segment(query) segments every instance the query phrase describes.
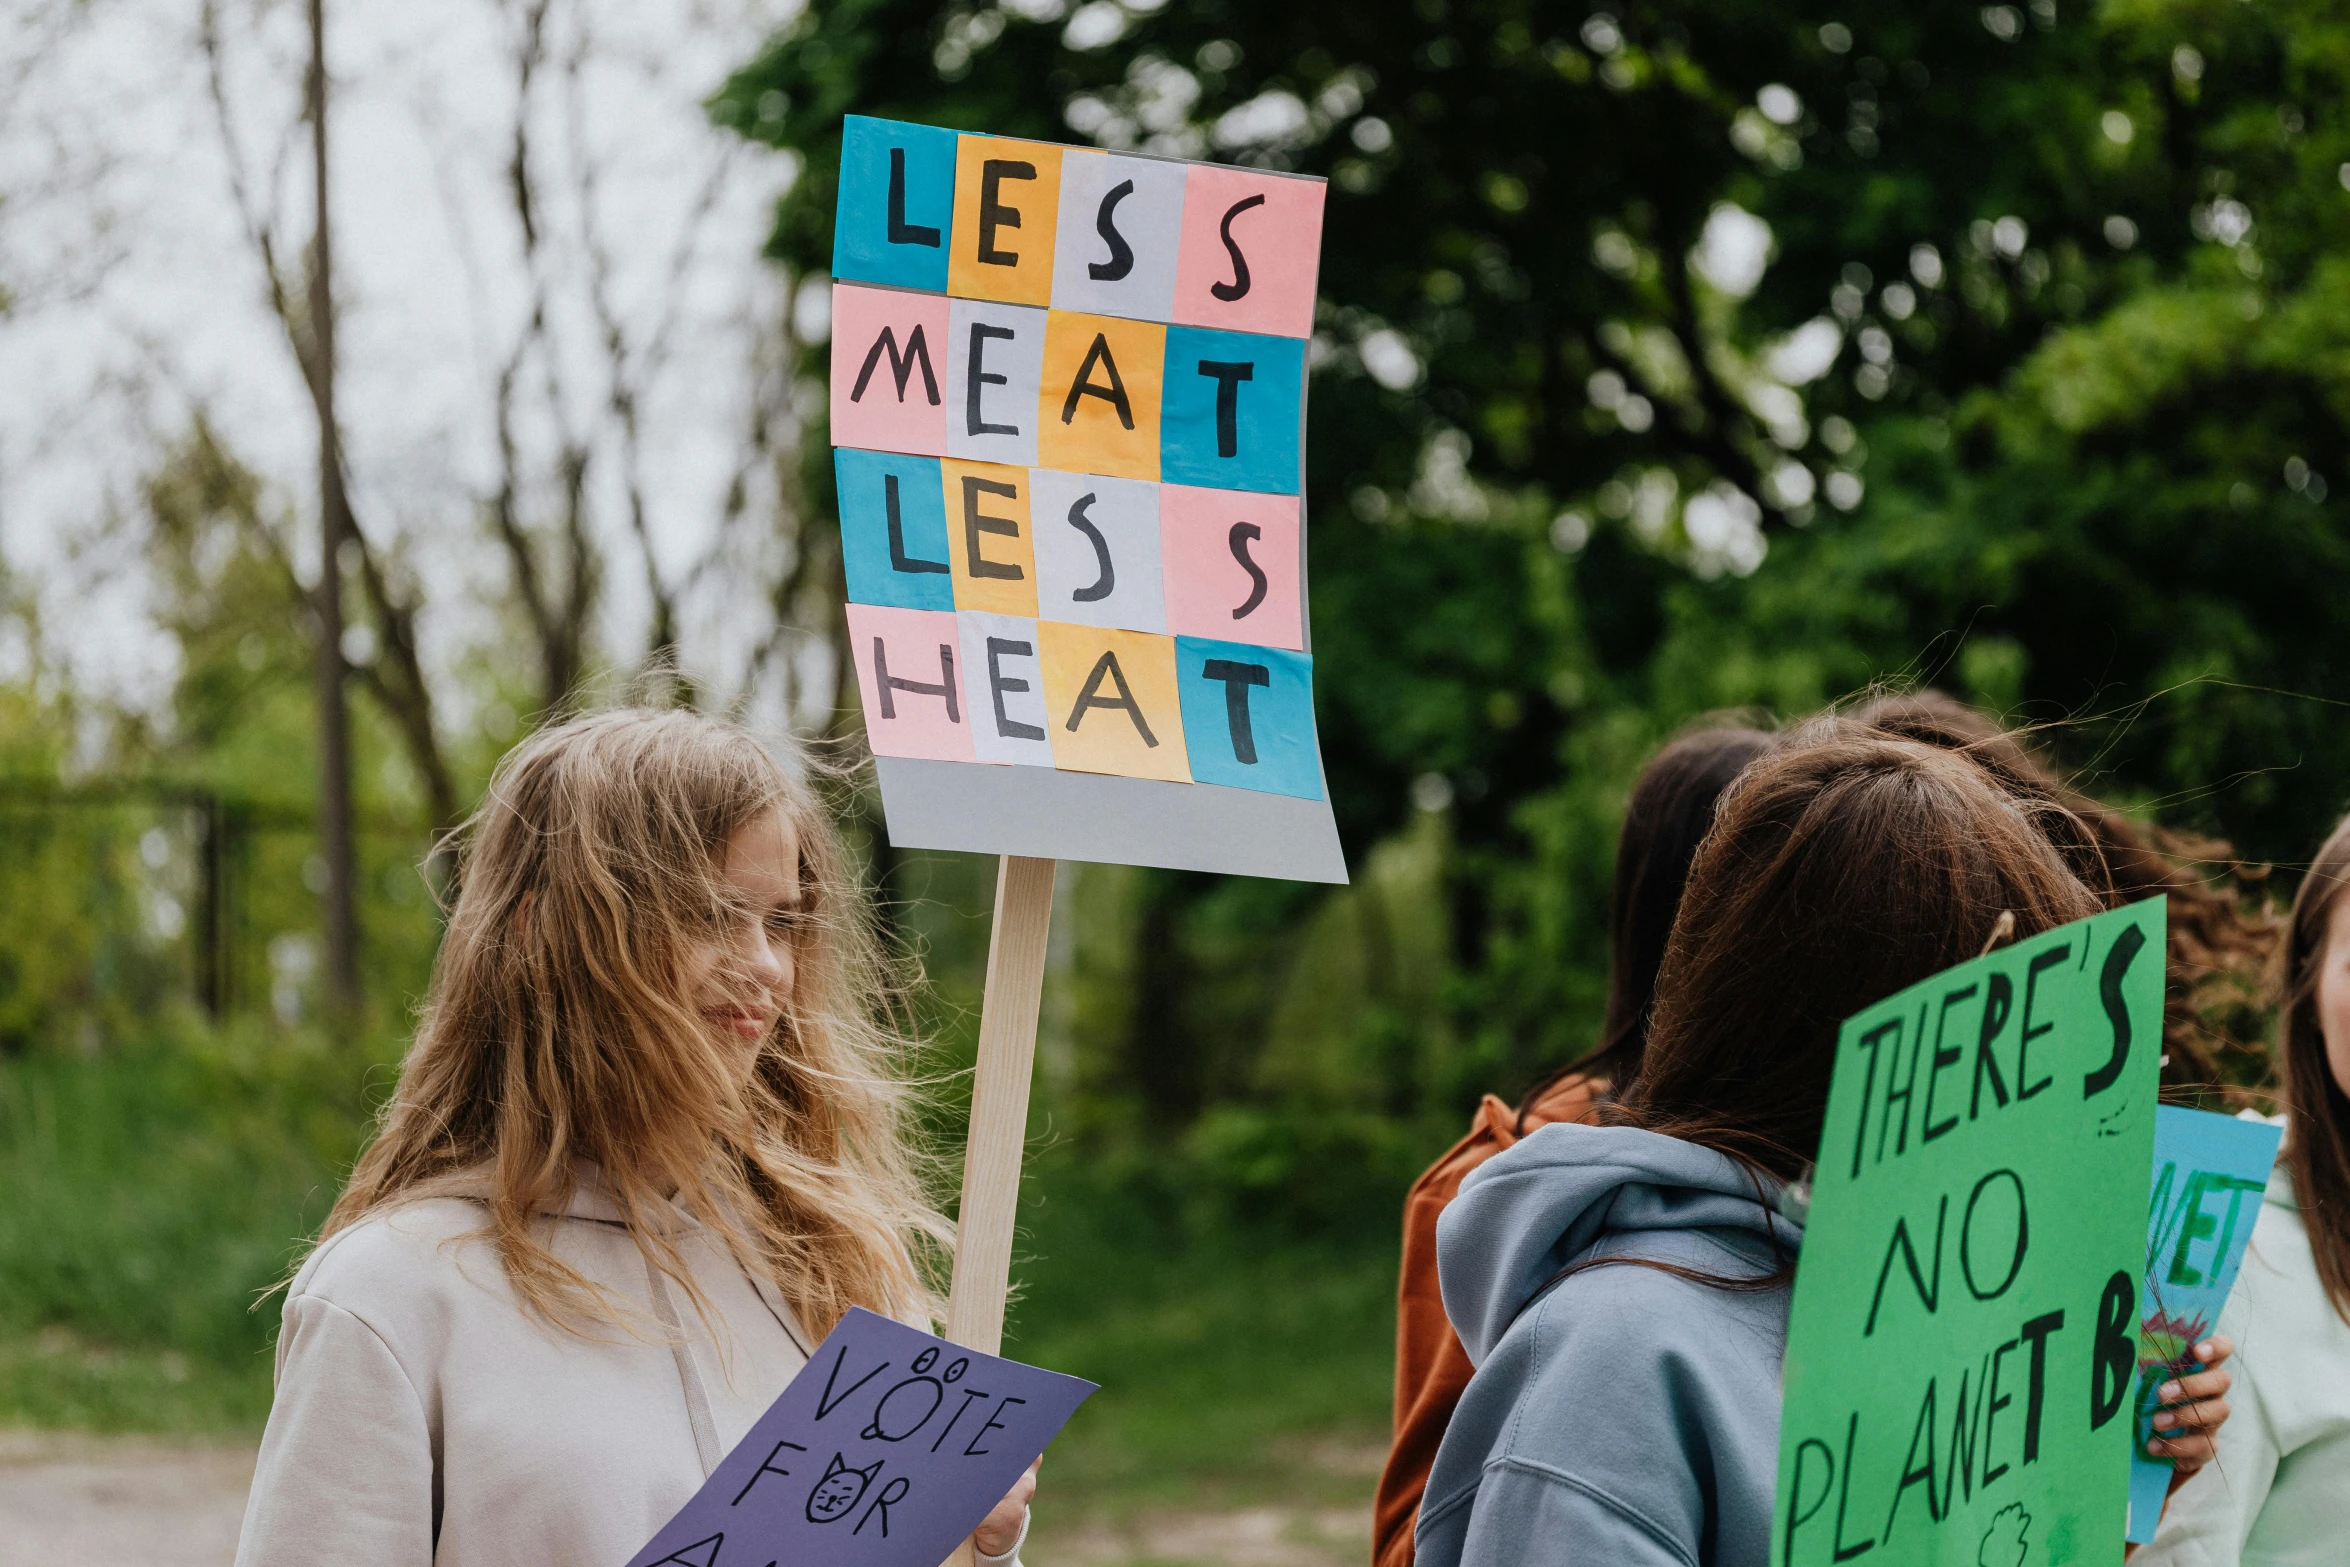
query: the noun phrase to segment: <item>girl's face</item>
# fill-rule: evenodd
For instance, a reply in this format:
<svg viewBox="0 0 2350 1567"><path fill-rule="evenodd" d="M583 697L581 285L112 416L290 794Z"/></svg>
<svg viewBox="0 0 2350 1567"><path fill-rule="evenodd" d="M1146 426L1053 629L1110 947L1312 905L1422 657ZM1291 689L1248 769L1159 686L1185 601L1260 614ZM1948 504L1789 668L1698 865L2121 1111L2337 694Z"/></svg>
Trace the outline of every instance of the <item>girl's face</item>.
<svg viewBox="0 0 2350 1567"><path fill-rule="evenodd" d="M793 933L805 910L797 834L779 809L752 819L725 842L718 861L720 891L725 900L709 937L688 958L688 981L694 1006L716 1032L740 1048L740 1071L747 1082L759 1045L790 1001L794 980Z"/></svg>
<svg viewBox="0 0 2350 1567"><path fill-rule="evenodd" d="M2333 1080L2345 1095L2350 1095L2350 896L2337 897L2329 921L2327 939L2319 960L2320 969L2315 998L2316 1012Z"/></svg>

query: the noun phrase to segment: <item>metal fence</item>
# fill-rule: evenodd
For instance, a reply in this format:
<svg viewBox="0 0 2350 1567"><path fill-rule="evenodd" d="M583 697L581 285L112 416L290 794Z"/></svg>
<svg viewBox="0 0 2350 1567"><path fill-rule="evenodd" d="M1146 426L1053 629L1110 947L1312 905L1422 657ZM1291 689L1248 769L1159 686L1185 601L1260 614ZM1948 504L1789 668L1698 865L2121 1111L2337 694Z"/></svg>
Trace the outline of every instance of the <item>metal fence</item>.
<svg viewBox="0 0 2350 1567"><path fill-rule="evenodd" d="M108 780L64 784L42 780L0 779L0 1047L61 1027L122 1029L178 997L218 1020L265 1007L282 1021L297 1021L314 1003L320 864L315 853L315 815L309 808L170 781ZM364 970L374 989L411 989L428 960L438 917L421 868L430 841L410 824L376 817L360 823Z"/></svg>

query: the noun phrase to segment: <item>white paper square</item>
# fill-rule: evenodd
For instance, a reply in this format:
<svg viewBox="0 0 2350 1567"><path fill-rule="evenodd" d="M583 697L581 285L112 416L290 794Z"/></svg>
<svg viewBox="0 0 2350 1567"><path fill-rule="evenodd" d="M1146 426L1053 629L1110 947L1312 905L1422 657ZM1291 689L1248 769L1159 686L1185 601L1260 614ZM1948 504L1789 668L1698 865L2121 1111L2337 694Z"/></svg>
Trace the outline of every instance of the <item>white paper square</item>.
<svg viewBox="0 0 2350 1567"><path fill-rule="evenodd" d="M1054 266L1053 303L1057 308L1162 322L1169 320L1173 304L1186 176L1186 165L1093 152L1070 151L1063 158ZM1103 232L1105 220L1116 241Z"/></svg>
<svg viewBox="0 0 2350 1567"><path fill-rule="evenodd" d="M1023 466L1036 462L1040 388L1047 312L1037 308L958 298L950 302L946 405L946 450L949 457Z"/></svg>
<svg viewBox="0 0 2350 1567"><path fill-rule="evenodd" d="M1047 620L1166 634L1159 521L1159 485L1148 481L1104 477L1040 468L1030 470L1030 517L1036 563L1039 616Z"/></svg>
<svg viewBox="0 0 2350 1567"><path fill-rule="evenodd" d="M964 672L963 678L976 756L981 762L1052 767L1048 715L1042 688L1040 643L1035 620L966 610L956 612Z"/></svg>

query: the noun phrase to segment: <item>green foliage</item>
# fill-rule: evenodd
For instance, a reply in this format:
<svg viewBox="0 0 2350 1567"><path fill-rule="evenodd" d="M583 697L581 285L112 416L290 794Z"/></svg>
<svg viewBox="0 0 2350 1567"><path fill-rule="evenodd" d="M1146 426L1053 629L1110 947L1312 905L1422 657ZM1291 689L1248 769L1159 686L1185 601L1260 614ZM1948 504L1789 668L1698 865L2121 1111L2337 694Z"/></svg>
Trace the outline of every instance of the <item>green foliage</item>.
<svg viewBox="0 0 2350 1567"><path fill-rule="evenodd" d="M156 928L156 906L139 850L156 823L153 811L96 799L75 810L56 809L53 788L77 714L75 705L29 683L0 689L0 837L8 846L0 861L0 1056L48 1039L88 1045L124 1028L179 990L179 972Z"/></svg>
<svg viewBox="0 0 2350 1567"><path fill-rule="evenodd" d="M1312 1240L1185 1222L1185 1211L1065 1150L1034 1159L1024 1194L1017 1274L1024 1288L1007 1325L1009 1352L1104 1384L1053 1449L1047 1468L1060 1528L1087 1513L1161 1502L1198 1506L1204 1488L1228 1504L1302 1501L1313 1477L1294 1449L1307 1440L1377 1443L1385 1435L1393 1322L1393 1210L1359 1240Z"/></svg>
<svg viewBox="0 0 2350 1567"><path fill-rule="evenodd" d="M0 1220L0 1420L138 1430L256 1424L268 1407L269 1352L278 1313L266 1293L283 1279L327 1210L358 1147L369 1114L350 1052L312 1035L285 1036L257 1025L218 1031L195 1027L159 1030L95 1059L31 1055L0 1064ZM381 1066L395 1047L388 1041L363 1058Z"/></svg>
<svg viewBox="0 0 2350 1567"><path fill-rule="evenodd" d="M2342 352L2350 27L2310 0L2258 8L2187 1L1934 7L1865 0L1826 18L1744 0L1630 0L1593 9L1516 0L1136 6L817 0L711 101L716 119L802 157L770 248L796 274L824 273L843 111L1293 169L1330 177L1308 464L1321 742L1352 863L1412 828L1415 798L1446 816L1441 904L1450 960L1437 1007L1339 1009L1334 1058L1365 1063L1437 1049L1397 1109L1451 1115L1481 1086L1507 1090L1589 1041L1601 993L1605 880L1622 796L1646 751L1692 715L1724 705L1795 714L1888 678L1930 680L2022 718L2075 720L2055 742L2093 786L2292 864L2350 791L2345 536L2326 486L2350 478L2350 364ZM1328 1104L1329 1073L1299 1073L1274 1021L1298 985L1330 977L1310 900L1151 874L1127 878L1124 953L1099 960L1131 994L1088 1011L1097 1079L1173 1125L1234 1101L1311 1120ZM1769 266L1736 266L1740 235Z"/></svg>
<svg viewBox="0 0 2350 1567"><path fill-rule="evenodd" d="M208 998L226 1015L299 1017L317 1005L314 693L310 646L282 539L263 516L260 486L199 420L144 481L144 550L158 622L179 656L171 688L150 708L125 708L73 691L59 671L36 665L0 690L0 1055L44 1046L90 1050L151 1035L158 1019ZM421 991L439 932L431 890L419 871L429 843L425 805L388 721L374 704L355 704L353 740L365 977L380 1016L397 1017Z"/></svg>

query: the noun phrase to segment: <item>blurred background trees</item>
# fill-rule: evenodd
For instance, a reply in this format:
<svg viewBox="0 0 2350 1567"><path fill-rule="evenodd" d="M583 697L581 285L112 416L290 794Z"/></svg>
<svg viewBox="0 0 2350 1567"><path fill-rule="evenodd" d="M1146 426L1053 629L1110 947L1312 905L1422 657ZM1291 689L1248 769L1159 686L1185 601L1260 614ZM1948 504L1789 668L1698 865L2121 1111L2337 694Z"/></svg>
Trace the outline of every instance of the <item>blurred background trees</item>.
<svg viewBox="0 0 2350 1567"><path fill-rule="evenodd" d="M1360 885L1344 893L1133 874L1128 1011L1097 1022L1103 1076L1158 1122L1286 1099L1386 1118L1517 1085L1590 1037L1614 818L1640 755L1685 718L1726 705L1793 714L1886 678L1932 680L2013 716L2073 721L2055 744L2095 784L2266 860L2292 861L2350 792L2350 734L2339 721L2349 557L2326 493L2350 454L2336 348L2350 201L2342 23L2322 7L2149 3L2092 8L1698 3L1070 4L816 4L717 96L715 118L806 160L780 207L769 251L797 278L824 275L843 112L1309 171L1331 179L1310 421L1310 528L1324 755Z"/></svg>
<svg viewBox="0 0 2350 1567"><path fill-rule="evenodd" d="M1356 883L1341 891L1112 867L1063 868L1037 1103L1064 1161L1161 1216L1359 1239L1358 1348L1373 1363L1394 1195L1473 1103L1583 1049L1599 1017L1612 843L1628 783L1655 743L1711 708L1795 715L1883 680L1930 682L2032 722L2090 787L2291 872L2350 793L2350 533L2331 487L2350 484L2350 21L2311 0L2036 0L2024 5L1490 0L812 0L804 6L622 6L602 0L425 0L390 11L335 10L341 386L356 546L331 563L349 621L368 1059L393 1055L436 933L424 857L509 742L580 689L701 703L814 739L857 733L842 665L823 379L838 120L846 112L1306 171L1331 180L1311 392L1308 500L1322 745ZM39 0L0 42L0 839L0 1135L29 1162L36 1082L80 1057L215 1062L188 1103L329 1104L291 1151L235 1146L314 1208L383 1077L271 1065L319 1049L310 697L317 488L306 419L300 15L268 1ZM987 867L970 857L895 853L863 797L844 799L901 935L926 963L947 1060L969 1031L985 937ZM44 1320L36 1289L0 1322Z"/></svg>

